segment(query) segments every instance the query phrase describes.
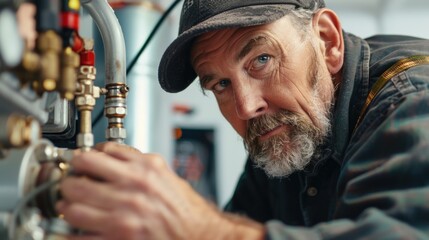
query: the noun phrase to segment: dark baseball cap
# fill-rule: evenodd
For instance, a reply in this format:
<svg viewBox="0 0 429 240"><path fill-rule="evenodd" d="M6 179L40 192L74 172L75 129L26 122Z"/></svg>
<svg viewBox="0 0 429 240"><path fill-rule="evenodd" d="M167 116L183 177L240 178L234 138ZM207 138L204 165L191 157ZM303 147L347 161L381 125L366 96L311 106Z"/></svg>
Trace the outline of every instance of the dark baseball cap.
<svg viewBox="0 0 429 240"><path fill-rule="evenodd" d="M168 92L180 92L189 86L197 76L191 64L190 55L192 44L195 38L201 34L220 29L244 27L251 26L260 25L272 22L286 15L292 9L298 8L313 9L325 7L324 0L185 0L182 10L179 27L179 35L170 45L166 50L162 56L158 71L159 82L162 88Z"/></svg>

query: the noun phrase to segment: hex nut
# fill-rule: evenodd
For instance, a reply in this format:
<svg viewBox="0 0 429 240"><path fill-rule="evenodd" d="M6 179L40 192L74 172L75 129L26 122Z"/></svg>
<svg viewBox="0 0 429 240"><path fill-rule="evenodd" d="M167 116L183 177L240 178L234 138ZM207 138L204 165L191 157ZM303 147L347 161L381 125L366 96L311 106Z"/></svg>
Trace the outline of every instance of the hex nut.
<svg viewBox="0 0 429 240"><path fill-rule="evenodd" d="M106 129L106 139L125 139L127 134L126 133L126 129L124 128L110 128Z"/></svg>
<svg viewBox="0 0 429 240"><path fill-rule="evenodd" d="M92 147L94 144L94 137L92 133L79 133L77 136L77 146L80 147Z"/></svg>
<svg viewBox="0 0 429 240"><path fill-rule="evenodd" d="M91 106L95 106L96 102L94 97L89 95L84 95L76 97L76 105L79 106L86 106L84 105Z"/></svg>
<svg viewBox="0 0 429 240"><path fill-rule="evenodd" d="M122 116L126 115L127 111L128 110L124 107L108 107L110 108L106 108L106 116Z"/></svg>

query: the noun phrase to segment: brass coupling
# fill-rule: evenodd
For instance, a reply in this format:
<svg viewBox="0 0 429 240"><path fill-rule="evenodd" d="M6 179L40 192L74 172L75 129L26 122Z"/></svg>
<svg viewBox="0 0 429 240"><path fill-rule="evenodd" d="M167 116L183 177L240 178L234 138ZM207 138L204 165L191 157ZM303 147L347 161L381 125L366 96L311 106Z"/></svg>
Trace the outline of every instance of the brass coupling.
<svg viewBox="0 0 429 240"><path fill-rule="evenodd" d="M108 128L106 131L106 139L112 141L123 142L126 137L126 130L124 127L124 119L127 113L126 101L126 97L129 90L126 84L122 83L116 83L105 85L107 90L105 104L105 115L108 119Z"/></svg>

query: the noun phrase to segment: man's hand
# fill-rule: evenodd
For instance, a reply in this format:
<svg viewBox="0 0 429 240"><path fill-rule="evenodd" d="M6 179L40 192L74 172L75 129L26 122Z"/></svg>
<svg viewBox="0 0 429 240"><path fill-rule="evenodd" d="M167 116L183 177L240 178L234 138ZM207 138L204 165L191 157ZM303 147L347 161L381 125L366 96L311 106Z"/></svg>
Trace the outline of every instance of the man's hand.
<svg viewBox="0 0 429 240"><path fill-rule="evenodd" d="M248 237L263 238L263 227L253 222L228 217L217 210L215 206L209 204L201 197L183 180L171 171L165 162L160 156L152 154L144 154L128 146L111 143L107 143L96 146L96 151L81 153L74 157L71 164L76 172L85 177L71 176L66 178L61 185L61 190L64 200L58 203L57 210L64 215L65 220L75 227L82 230L87 234L83 236L71 236L70 239L82 240L97 239L221 239L236 239L239 235Z"/></svg>

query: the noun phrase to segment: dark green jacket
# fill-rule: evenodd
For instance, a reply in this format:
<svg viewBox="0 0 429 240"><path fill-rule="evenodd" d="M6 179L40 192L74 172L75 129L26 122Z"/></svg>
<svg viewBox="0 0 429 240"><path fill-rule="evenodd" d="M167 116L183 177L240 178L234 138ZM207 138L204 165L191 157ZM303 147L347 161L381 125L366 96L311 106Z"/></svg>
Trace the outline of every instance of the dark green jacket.
<svg viewBox="0 0 429 240"><path fill-rule="evenodd" d="M333 131L330 139L326 145L323 157L304 171L297 172L286 178L278 179L268 178L262 170L253 167L251 161L248 161L232 198L225 209L228 211L241 213L266 224L268 239L429 239L429 65L416 66L393 77L372 102L367 113L358 128L354 129L360 112L371 88L383 72L400 59L414 55L429 55L429 41L403 36L377 36L364 40L344 32L345 42L345 63L342 72L343 77L333 114Z"/></svg>

